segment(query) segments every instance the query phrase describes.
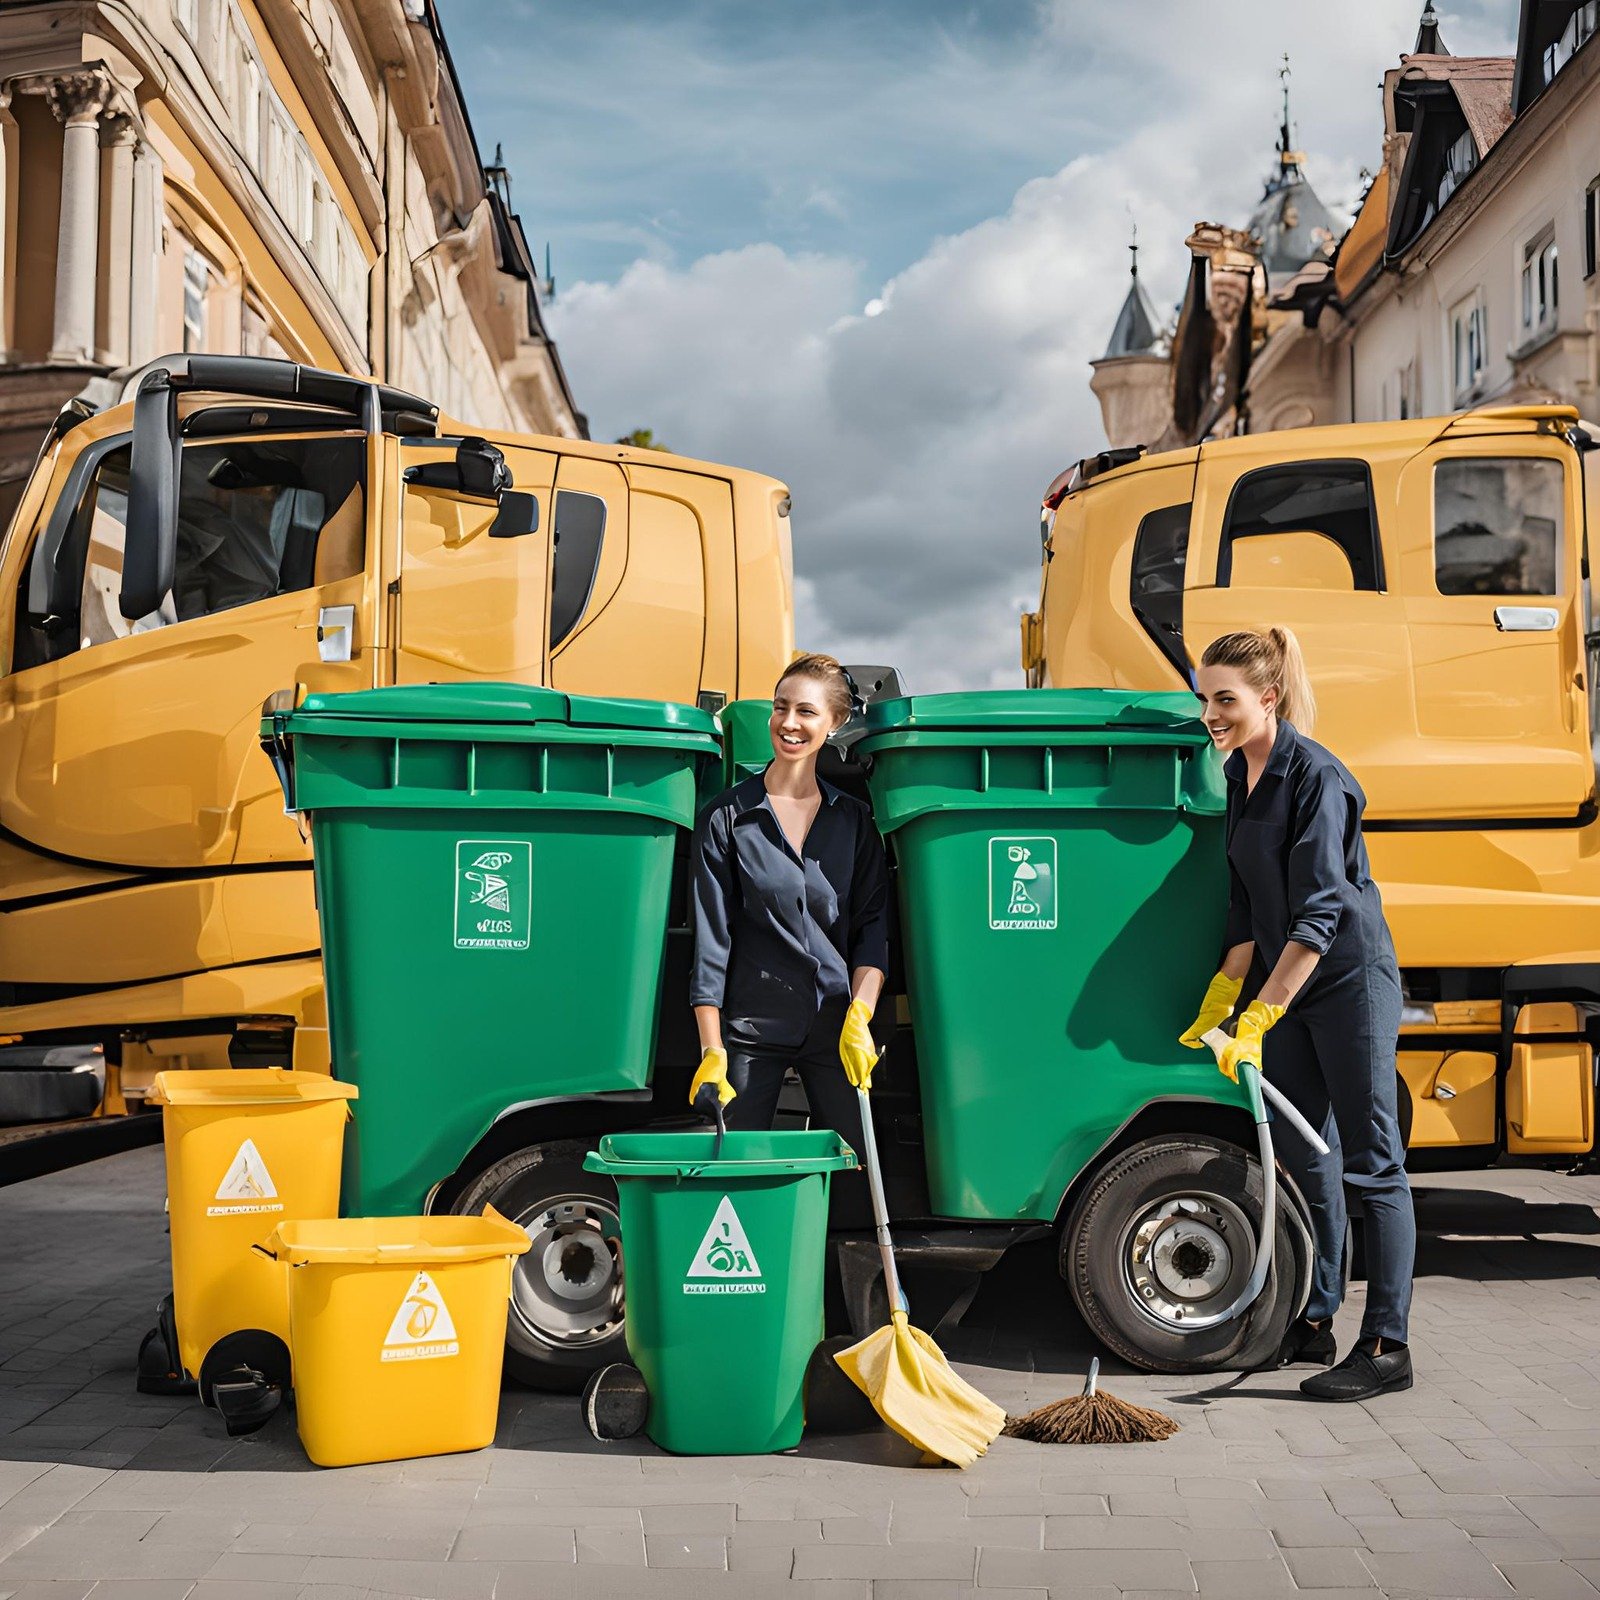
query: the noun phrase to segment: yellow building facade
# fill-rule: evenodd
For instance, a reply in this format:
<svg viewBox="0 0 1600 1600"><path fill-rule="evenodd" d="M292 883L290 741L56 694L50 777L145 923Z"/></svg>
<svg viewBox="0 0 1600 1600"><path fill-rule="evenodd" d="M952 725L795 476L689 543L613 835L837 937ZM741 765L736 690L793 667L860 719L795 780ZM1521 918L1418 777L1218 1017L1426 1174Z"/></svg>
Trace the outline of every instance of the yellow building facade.
<svg viewBox="0 0 1600 1600"><path fill-rule="evenodd" d="M430 398L448 412L490 429L580 437L587 431L542 321L538 274L501 166L484 168L433 0L7 0L0 4L0 526L5 525L47 423L75 393L106 402L122 390L118 374L178 350L273 355L378 378Z"/></svg>

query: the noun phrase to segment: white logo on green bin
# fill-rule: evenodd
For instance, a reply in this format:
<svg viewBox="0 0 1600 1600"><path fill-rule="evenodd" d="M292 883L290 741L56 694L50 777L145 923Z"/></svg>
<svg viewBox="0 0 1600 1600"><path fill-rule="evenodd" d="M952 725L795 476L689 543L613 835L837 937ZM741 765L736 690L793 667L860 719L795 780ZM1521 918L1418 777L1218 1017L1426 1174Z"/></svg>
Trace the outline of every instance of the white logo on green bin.
<svg viewBox="0 0 1600 1600"><path fill-rule="evenodd" d="M1047 836L996 836L989 839L989 927L993 930L1051 930L1057 927L1057 840Z"/></svg>
<svg viewBox="0 0 1600 1600"><path fill-rule="evenodd" d="M456 846L455 914L454 943L458 950L528 950L530 943L531 905L531 845L526 841L460 840Z"/></svg>
<svg viewBox="0 0 1600 1600"><path fill-rule="evenodd" d="M217 1188L214 1203L207 1207L207 1216L240 1215L282 1211L284 1206L264 1161L252 1139L245 1138Z"/></svg>
<svg viewBox="0 0 1600 1600"><path fill-rule="evenodd" d="M724 1195L689 1268L682 1290L686 1294L749 1294L766 1292L759 1265L746 1233L729 1197Z"/></svg>
<svg viewBox="0 0 1600 1600"><path fill-rule="evenodd" d="M426 1272L418 1272L395 1314L381 1352L381 1360L385 1362L431 1359L458 1355L459 1351L456 1328L436 1283Z"/></svg>

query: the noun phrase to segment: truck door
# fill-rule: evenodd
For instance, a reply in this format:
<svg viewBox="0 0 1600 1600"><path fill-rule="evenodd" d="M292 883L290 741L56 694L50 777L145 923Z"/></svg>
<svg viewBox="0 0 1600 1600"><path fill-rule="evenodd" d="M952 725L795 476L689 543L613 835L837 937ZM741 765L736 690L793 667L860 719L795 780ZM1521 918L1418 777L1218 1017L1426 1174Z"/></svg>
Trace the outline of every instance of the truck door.
<svg viewBox="0 0 1600 1600"><path fill-rule="evenodd" d="M188 413L179 444L175 577L158 609L131 623L119 609L129 497L130 433L79 428L63 441L47 501L33 525L12 538L1 579L16 610L0 726L1 823L21 849L109 868L188 869L305 858L306 850L256 738L265 696L315 674L320 688L368 686L372 680L366 597L368 442L360 430L306 431L289 426L250 427L237 408Z"/></svg>
<svg viewBox="0 0 1600 1600"><path fill-rule="evenodd" d="M570 693L623 695L694 703L705 683L732 695L735 664L736 624L732 491L729 482L686 471L631 464L625 470L610 463L563 455L556 479L556 539L551 603L552 685ZM708 597L718 614L708 630Z"/></svg>
<svg viewBox="0 0 1600 1600"><path fill-rule="evenodd" d="M521 505L445 486L460 444L459 440L399 440L392 446L398 470L399 552L386 561L386 571L399 578L393 592L394 682L409 683L476 678L539 684L545 681L550 512L557 457L549 452L500 444L491 447L503 460Z"/></svg>
<svg viewBox="0 0 1600 1600"><path fill-rule="evenodd" d="M1414 667L1419 779L1430 784L1433 814L1470 819L1575 818L1594 795L1594 778L1585 677L1580 546L1584 521L1576 453L1557 437L1533 432L1447 436L1412 457L1399 478L1399 574Z"/></svg>
<svg viewBox="0 0 1600 1600"><path fill-rule="evenodd" d="M1410 663L1403 602L1393 590L1391 549L1393 514L1380 514L1399 463L1376 451L1359 457L1313 456L1288 460L1269 434L1252 450L1202 451L1184 600L1186 641L1196 662L1210 642L1230 630L1284 626L1294 631L1302 647L1317 700L1315 734L1350 766L1366 789L1372 814L1389 814L1409 803L1407 775L1414 751Z"/></svg>

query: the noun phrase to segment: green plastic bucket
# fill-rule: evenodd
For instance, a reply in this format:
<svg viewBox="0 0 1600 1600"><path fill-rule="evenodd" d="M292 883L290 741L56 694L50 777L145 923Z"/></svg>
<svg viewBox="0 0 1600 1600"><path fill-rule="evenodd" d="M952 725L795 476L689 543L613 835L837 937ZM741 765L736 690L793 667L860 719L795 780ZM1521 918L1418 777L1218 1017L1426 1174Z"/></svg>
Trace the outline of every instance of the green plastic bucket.
<svg viewBox="0 0 1600 1600"><path fill-rule="evenodd" d="M710 1132L609 1134L585 1160L586 1170L611 1176L617 1182L627 1287L626 1340L651 1395L647 1433L661 1447L680 1454L757 1454L790 1449L803 1432L803 1385L808 1362L823 1333L823 1287L830 1174L856 1165L855 1154L836 1132L728 1132L720 1160L711 1159L716 1136Z"/></svg>
<svg viewBox="0 0 1600 1600"><path fill-rule="evenodd" d="M347 1216L413 1215L501 1114L536 1100L644 1088L652 1067L675 841L693 822L701 770L721 759L713 718L693 708L657 702L584 698L512 684L442 684L316 696L262 724L294 808L309 813L335 1074L361 1088L361 1114L346 1141L342 1202Z"/></svg>
<svg viewBox="0 0 1600 1600"><path fill-rule="evenodd" d="M1069 1186L1091 1157L1146 1105L1157 1100L1245 1100L1216 1070L1209 1051L1191 1052L1177 1044L1216 966L1228 899L1222 772L1190 695L1032 689L912 697L873 704L857 752L869 757L874 816L897 860L901 936L920 1082L930 1200L936 1215L968 1219L1052 1221Z"/></svg>

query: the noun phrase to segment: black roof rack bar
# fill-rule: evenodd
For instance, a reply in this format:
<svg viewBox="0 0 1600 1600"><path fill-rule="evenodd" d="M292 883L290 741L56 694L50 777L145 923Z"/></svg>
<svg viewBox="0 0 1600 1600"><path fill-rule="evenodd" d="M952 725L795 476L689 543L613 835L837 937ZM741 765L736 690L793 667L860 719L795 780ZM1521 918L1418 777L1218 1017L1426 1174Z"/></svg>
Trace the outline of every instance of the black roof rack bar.
<svg viewBox="0 0 1600 1600"><path fill-rule="evenodd" d="M173 389L234 394L263 399L280 399L324 406L349 413L371 431L380 431L383 415L402 412L437 424L438 406L418 396L360 377L319 369L277 358L223 355L193 354L160 359L151 366L168 370Z"/></svg>

